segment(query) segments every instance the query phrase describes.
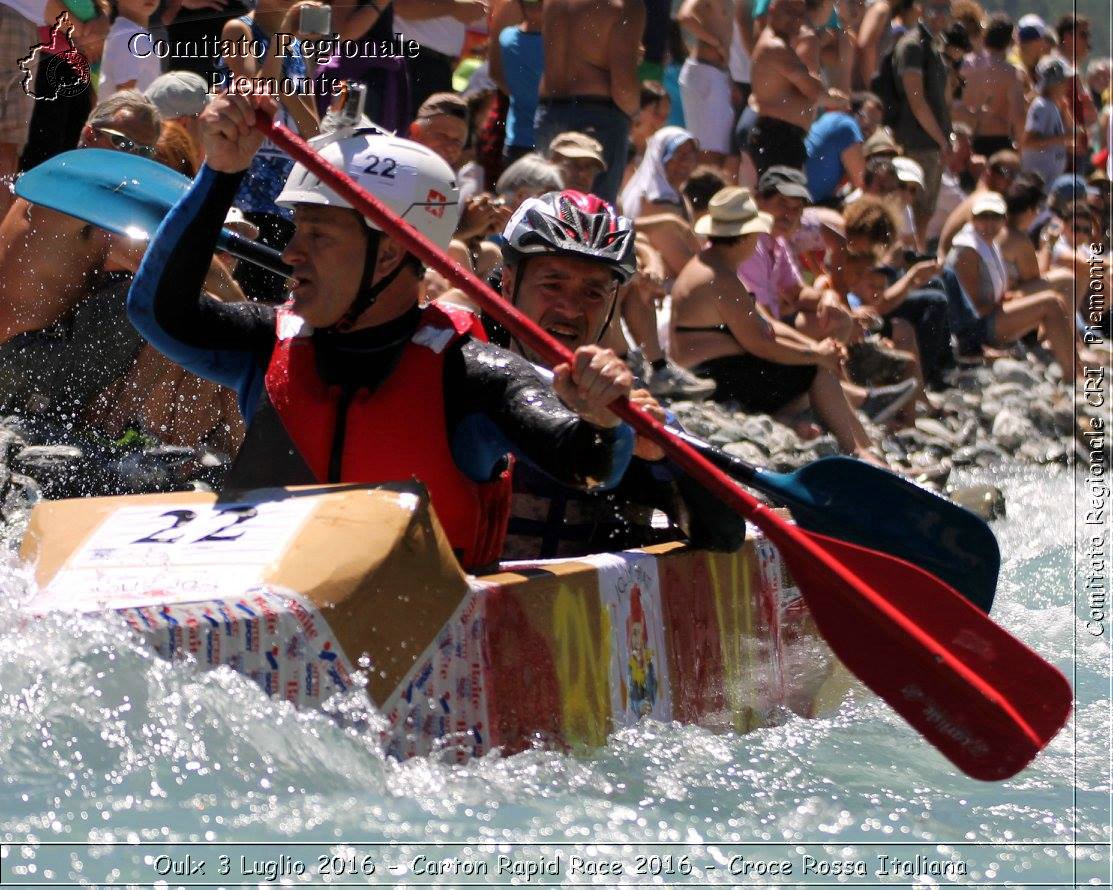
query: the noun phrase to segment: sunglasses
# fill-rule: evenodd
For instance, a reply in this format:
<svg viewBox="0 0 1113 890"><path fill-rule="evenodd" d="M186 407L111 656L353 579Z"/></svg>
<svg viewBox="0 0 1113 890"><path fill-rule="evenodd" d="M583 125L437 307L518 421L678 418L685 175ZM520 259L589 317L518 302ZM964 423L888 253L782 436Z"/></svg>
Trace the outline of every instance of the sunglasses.
<svg viewBox="0 0 1113 890"><path fill-rule="evenodd" d="M119 131L93 125L93 130L108 136L113 145L117 149L128 153L140 155L150 158L156 157L156 148L146 144L137 142Z"/></svg>
<svg viewBox="0 0 1113 890"><path fill-rule="evenodd" d="M1004 220L1004 216L1000 214L987 212L975 215L974 218L979 220L992 221L1000 221Z"/></svg>

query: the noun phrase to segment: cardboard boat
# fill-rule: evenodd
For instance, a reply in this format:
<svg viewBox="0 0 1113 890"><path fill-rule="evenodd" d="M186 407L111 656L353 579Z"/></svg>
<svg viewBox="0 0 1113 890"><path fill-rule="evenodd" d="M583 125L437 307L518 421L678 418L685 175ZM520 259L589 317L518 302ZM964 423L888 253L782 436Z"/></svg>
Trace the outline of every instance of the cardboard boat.
<svg viewBox="0 0 1113 890"><path fill-rule="evenodd" d="M737 553L712 553L674 544L576 559L507 564L499 574L477 577L463 574L428 503L424 487L415 483L259 490L230 502L202 492L41 502L34 510L22 552L34 564L37 590L28 612L114 610L165 659L191 659L203 669L226 665L253 678L270 694L300 707L333 708L337 693L366 694L387 722L378 728L389 753L401 757L437 752L461 760L497 749L509 754L538 742L571 750L603 744L611 732L645 717L743 733L791 714L815 715L841 700L849 678L820 637L776 550L753 529Z"/></svg>

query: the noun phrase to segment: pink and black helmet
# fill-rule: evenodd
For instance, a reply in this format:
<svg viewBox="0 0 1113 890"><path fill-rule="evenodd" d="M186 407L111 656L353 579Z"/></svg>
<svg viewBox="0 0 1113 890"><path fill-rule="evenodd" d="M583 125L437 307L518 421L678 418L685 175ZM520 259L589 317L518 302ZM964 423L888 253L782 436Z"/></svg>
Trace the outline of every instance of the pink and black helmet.
<svg viewBox="0 0 1113 890"><path fill-rule="evenodd" d="M597 261L611 267L621 284L627 282L637 270L634 227L631 220L618 214L614 207L599 197L572 190L563 190L528 199L515 212L504 231L503 256L507 265L515 265L526 259L541 256L565 256Z"/></svg>

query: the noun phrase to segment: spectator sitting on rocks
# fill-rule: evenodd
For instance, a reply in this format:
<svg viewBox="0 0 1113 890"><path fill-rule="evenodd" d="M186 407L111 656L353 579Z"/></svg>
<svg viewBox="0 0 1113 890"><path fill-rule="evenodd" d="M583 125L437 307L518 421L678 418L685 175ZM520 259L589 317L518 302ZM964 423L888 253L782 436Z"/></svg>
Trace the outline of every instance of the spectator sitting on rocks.
<svg viewBox="0 0 1113 890"><path fill-rule="evenodd" d="M458 172L468 138L469 128L468 103L457 93L442 92L430 95L418 109L417 116L410 126L409 135L412 140L435 152L454 170ZM448 250L451 255L467 267L475 270L481 262L483 240L502 229L509 217L504 206L496 202L489 192L481 192L463 200L457 230Z"/></svg>
<svg viewBox="0 0 1113 890"><path fill-rule="evenodd" d="M624 214L633 219L639 231L647 236L649 243L663 260L665 273L673 277L698 250L699 242L692 228L693 213L683 189L696 166L699 146L691 133L681 127L664 127L652 136L640 165L623 190L620 203ZM659 344L655 310L651 297L657 291L652 288L629 287L623 303L623 318L652 371L647 378L647 385L655 396L702 398L711 393L714 384L692 375L667 357Z"/></svg>
<svg viewBox="0 0 1113 890"><path fill-rule="evenodd" d="M923 372L920 382L930 388L942 388L942 373L954 366L947 321L948 305L946 295L936 290L926 289L925 285L940 269L934 261L907 262L896 238L899 222L891 203L877 197L867 196L847 207L843 217L843 253L830 248L827 267L836 267L843 262L875 260L886 253L897 258L892 281L886 282L875 298L867 299L857 289L866 278L860 277L851 284L855 291L847 302L854 311L859 324L891 339L898 348L917 357ZM862 341L851 354L856 366L868 353L871 366L883 364L903 372L882 349L872 348L870 341ZM906 266L908 271L901 277L898 270ZM865 304L859 309L858 300Z"/></svg>
<svg viewBox="0 0 1113 890"><path fill-rule="evenodd" d="M774 220L760 211L746 190L731 186L712 198L709 215L700 220L699 234L709 239L706 247L686 265L673 288L672 344L679 361L716 382L715 400L738 403L743 411L782 417L799 426L801 413L809 404L817 417L833 434L842 450L876 463L867 434L848 403L838 377L843 349L833 340L812 341L763 313L735 272L756 249L759 235L771 236Z"/></svg>
<svg viewBox="0 0 1113 890"><path fill-rule="evenodd" d="M946 265L953 270L962 289L963 305L951 299L951 325L964 352L986 345L998 348L1009 345L1032 331L1039 331L1039 336L1049 342L1052 354L1062 371L1064 379L1082 375L1083 367L1078 359L1073 320L1073 307L1060 295L1052 291L1026 295L1008 291L1008 271L996 240L1004 227L1007 208L1004 198L996 192L983 191L977 194L971 208L972 219L955 237Z"/></svg>
<svg viewBox="0 0 1113 890"><path fill-rule="evenodd" d="M499 208L508 219L526 199L562 189L562 183L559 168L535 152L520 157L506 168L495 185L496 198L490 205ZM490 240L484 239L477 243L474 253L476 274L485 279L502 266L502 254L498 246ZM443 282L434 270L426 270L426 282L429 287L427 294L431 299L444 292L445 285L438 286L435 282ZM454 289L442 296L453 303L475 309L474 304L461 291Z"/></svg>
<svg viewBox="0 0 1113 890"><path fill-rule="evenodd" d="M788 167L774 166L759 180L756 198L757 208L772 218L771 232L760 234L753 249L738 267L738 274L757 302L775 319L792 320L800 311L817 311L823 292L805 284L787 239L791 238L799 224L804 208L810 198L803 172Z"/></svg>
<svg viewBox="0 0 1113 890"><path fill-rule="evenodd" d="M973 204L983 192L994 192L1000 195L1005 193L1020 171L1020 159L1016 152L1008 150L995 153L989 158L973 193L968 196L951 214L944 225L939 240L937 253L941 261L950 249L954 236L971 221Z"/></svg>
<svg viewBox="0 0 1113 890"><path fill-rule="evenodd" d="M707 208L712 197L728 185L727 179L720 168L709 165L700 165L693 172L684 187L684 194L692 209L694 223L707 213Z"/></svg>
<svg viewBox="0 0 1113 890"><path fill-rule="evenodd" d="M1062 228L1057 225L1044 227L1040 234L1040 247L1037 251L1028 232L1044 207L1046 195L1041 179L1035 174L1021 173L1004 194L1007 211L1007 226L999 244L1009 277L1009 288L1028 294L1053 288L1073 301L1075 278L1072 270L1052 266L1051 253Z"/></svg>
<svg viewBox="0 0 1113 890"><path fill-rule="evenodd" d="M1051 256L1044 274L1051 274L1058 269L1073 273L1076 282L1087 282L1089 287L1078 287L1078 298L1082 299L1086 289L1096 287L1088 283L1098 279L1104 280L1104 293L1109 295L1111 283L1111 265L1107 257L1107 249L1094 249L1095 242L1100 242L1092 211L1084 200L1068 201L1059 211L1060 223L1055 227L1058 236L1051 239Z"/></svg>
<svg viewBox="0 0 1113 890"><path fill-rule="evenodd" d="M699 243L691 229L693 215L682 190L697 165L698 145L693 135L683 128L666 126L652 136L640 165L623 190L620 200L621 211L634 220L639 231L644 232L665 260L670 274L675 275L699 249Z"/></svg>
<svg viewBox="0 0 1113 890"><path fill-rule="evenodd" d="M431 94L418 109L417 114L409 129L409 138L431 149L443 158L454 171L458 169L467 142L469 131L468 105L465 99L457 93L444 92Z"/></svg>

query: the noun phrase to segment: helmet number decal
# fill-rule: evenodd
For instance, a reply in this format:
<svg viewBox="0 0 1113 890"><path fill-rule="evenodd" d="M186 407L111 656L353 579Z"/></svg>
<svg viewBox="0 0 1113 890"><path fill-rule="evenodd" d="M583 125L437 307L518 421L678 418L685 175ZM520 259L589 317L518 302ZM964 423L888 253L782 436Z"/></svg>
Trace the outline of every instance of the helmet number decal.
<svg viewBox="0 0 1113 890"><path fill-rule="evenodd" d="M396 159L388 157L382 158L376 155L369 155L365 158L371 162L364 168L363 173L378 176L389 179L395 179L395 171L397 164Z"/></svg>

